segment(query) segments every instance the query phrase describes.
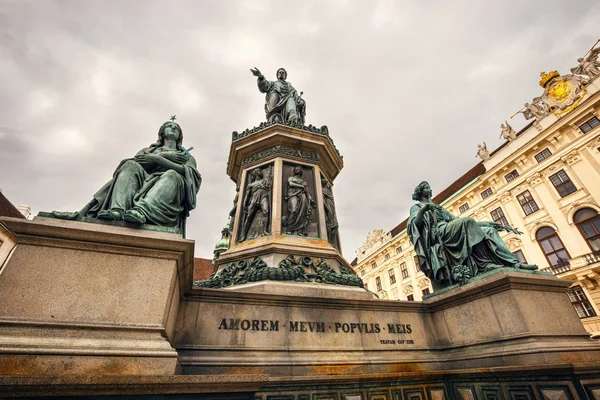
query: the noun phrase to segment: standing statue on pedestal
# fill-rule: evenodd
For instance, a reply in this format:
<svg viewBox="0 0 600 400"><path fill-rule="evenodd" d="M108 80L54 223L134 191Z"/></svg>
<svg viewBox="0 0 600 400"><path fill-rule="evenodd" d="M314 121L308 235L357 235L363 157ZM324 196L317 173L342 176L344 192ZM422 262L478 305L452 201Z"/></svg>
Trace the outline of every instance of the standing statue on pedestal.
<svg viewBox="0 0 600 400"><path fill-rule="evenodd" d="M339 250L338 236L337 235L339 225L337 219L333 194L331 185L326 178L322 177L321 179L323 196L325 217L327 232L328 239L329 243Z"/></svg>
<svg viewBox="0 0 600 400"><path fill-rule="evenodd" d="M301 98L302 92L299 95L290 82L286 81L287 73L284 68L280 68L276 73L277 81L267 81L257 68L251 70L254 76L257 76L257 82L258 88L261 93L266 93L265 100L265 110L267 121L272 122L287 122L298 125L304 125L306 109L306 102Z"/></svg>
<svg viewBox="0 0 600 400"><path fill-rule="evenodd" d="M283 217L282 222L285 227L285 233L300 236L307 236L307 228L310 223L313 209L316 208L316 204L309 192L307 183L302 177L302 167L298 166L294 166L293 171L293 175L288 178L287 189L284 199L287 203L287 208L288 212L287 216Z"/></svg>
<svg viewBox="0 0 600 400"><path fill-rule="evenodd" d="M53 217L65 219L76 219L81 216L115 221L124 220L128 222L180 228L182 233L185 233L185 220L191 210L196 207L196 196L201 183L201 177L196 168L196 162L193 156L182 146L183 136L182 130L173 118L165 123L159 129L157 142L139 151L135 157L123 160L116 169L111 180L104 185L94 196L92 200L79 212L53 212Z"/></svg>
<svg viewBox="0 0 600 400"><path fill-rule="evenodd" d="M504 231L522 234L517 229L494 222L479 222L469 217L456 217L438 205L431 202L432 192L431 188L427 182L423 182L415 188L412 198L419 202L411 207L407 228L407 232L418 256L421 271L434 282L434 288L439 288L456 283L462 284L475 275L497 268L508 267L529 270L538 269L535 265L523 264L514 256L500 237L498 231Z"/></svg>
<svg viewBox="0 0 600 400"><path fill-rule="evenodd" d="M242 213L243 213L242 229L239 242L267 235L269 234L270 220L270 197L271 179L272 175L270 166L263 169L256 168L250 172L249 177L250 181L246 188L246 192L244 197Z"/></svg>
<svg viewBox="0 0 600 400"><path fill-rule="evenodd" d="M227 226L230 233L232 232L234 227L235 221L235 217L236 215L239 196L239 191L240 189L238 185L236 188L236 194L233 201L233 208L230 210L229 217L228 225Z"/></svg>

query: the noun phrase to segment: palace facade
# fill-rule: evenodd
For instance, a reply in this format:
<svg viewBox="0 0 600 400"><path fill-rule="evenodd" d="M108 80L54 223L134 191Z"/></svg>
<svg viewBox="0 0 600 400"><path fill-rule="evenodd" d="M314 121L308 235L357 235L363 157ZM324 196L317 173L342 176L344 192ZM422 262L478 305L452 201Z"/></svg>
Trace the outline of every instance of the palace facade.
<svg viewBox="0 0 600 400"><path fill-rule="evenodd" d="M542 271L551 272L559 278L573 281L568 295L582 322L591 335L600 336L600 171L600 79L598 75L582 86L582 98L566 111L538 116L520 131L515 133L498 148L482 157L482 161L432 199L455 215L472 217L478 220L490 220L517 227L525 234L500 233L510 249L523 263L537 264ZM408 238L405 219L389 232L378 230L372 231L356 253L357 257L351 265L370 289L384 299L417 301L432 291L430 282L418 268L413 247Z"/></svg>

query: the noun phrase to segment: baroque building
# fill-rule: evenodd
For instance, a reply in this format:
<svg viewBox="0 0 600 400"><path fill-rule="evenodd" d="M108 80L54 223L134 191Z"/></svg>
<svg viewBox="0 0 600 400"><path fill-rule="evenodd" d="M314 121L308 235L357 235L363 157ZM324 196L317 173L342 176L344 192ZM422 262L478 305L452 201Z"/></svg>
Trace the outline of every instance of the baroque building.
<svg viewBox="0 0 600 400"><path fill-rule="evenodd" d="M600 335L600 80L597 75L589 80L583 80L570 107L540 109L540 115L524 114L531 122L517 133L508 125L503 127L505 142L495 150L488 152L480 146L480 162L433 198L433 202L441 205L455 215L472 217L477 220L488 220L518 227L524 234L502 233L503 239L520 261L539 265L540 270L551 273L559 278L574 281L568 294L584 326L594 337ZM413 247L408 238L405 219L389 232L378 230L372 231L358 251L352 265L369 289L384 299L397 300L420 300L432 290L429 281L418 269ZM540 84L549 93L547 82L556 77L573 82L573 75L561 77L555 71L543 75Z"/></svg>

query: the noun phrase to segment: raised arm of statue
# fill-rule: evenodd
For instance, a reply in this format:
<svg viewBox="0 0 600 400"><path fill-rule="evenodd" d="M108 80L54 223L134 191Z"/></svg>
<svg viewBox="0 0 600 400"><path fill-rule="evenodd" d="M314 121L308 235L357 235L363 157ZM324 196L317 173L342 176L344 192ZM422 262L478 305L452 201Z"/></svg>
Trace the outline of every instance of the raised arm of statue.
<svg viewBox="0 0 600 400"><path fill-rule="evenodd" d="M265 93L269 91L272 87L272 82L269 81L265 79L262 73L255 67L254 69L250 69L253 75L257 77L257 84L258 88L261 93Z"/></svg>

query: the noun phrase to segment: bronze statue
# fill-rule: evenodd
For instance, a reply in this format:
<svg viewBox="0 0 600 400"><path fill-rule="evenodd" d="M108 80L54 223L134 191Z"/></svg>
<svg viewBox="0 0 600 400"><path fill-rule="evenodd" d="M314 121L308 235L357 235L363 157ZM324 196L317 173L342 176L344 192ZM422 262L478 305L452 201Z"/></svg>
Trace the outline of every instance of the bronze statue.
<svg viewBox="0 0 600 400"><path fill-rule="evenodd" d="M182 146L183 134L181 127L175 121L174 115L170 121L165 122L159 129L157 142L139 151L135 157L123 160L116 169L111 180L104 185L94 196L92 200L79 212L52 212L56 218L73 219L80 217L88 217L109 220L124 221L140 224L149 224L168 227L178 227L185 233L185 219L196 205L196 196L201 183L201 177L196 168L196 162L193 156Z"/></svg>
<svg viewBox="0 0 600 400"><path fill-rule="evenodd" d="M240 242L269 234L270 222L270 209L271 167L270 166L263 169L259 168L255 168L250 172L249 177L250 181L247 186L243 203L243 220L240 238Z"/></svg>
<svg viewBox="0 0 600 400"><path fill-rule="evenodd" d="M302 177L302 167L297 165L293 169L293 175L288 178L287 189L284 199L287 203L288 214L281 220L285 228L285 233L300 236L307 236L307 228L310 223L313 209L316 208L316 204L308 190L307 182Z"/></svg>
<svg viewBox="0 0 600 400"><path fill-rule="evenodd" d="M258 88L261 93L266 93L265 98L265 110L267 121L272 122L290 122L299 125L304 125L306 109L306 102L301 98L302 92L299 95L290 82L286 81L287 73L284 68L280 68L277 72L277 81L267 81L259 70L256 68L251 70L254 76L257 76L257 82Z"/></svg>
<svg viewBox="0 0 600 400"><path fill-rule="evenodd" d="M329 243L339 250L338 236L337 234L339 225L337 219L333 194L331 185L326 178L322 177L321 180L323 197L325 217L327 232L328 239Z"/></svg>
<svg viewBox="0 0 600 400"><path fill-rule="evenodd" d="M233 229L235 222L235 218L237 210L237 206L239 197L239 191L240 189L238 185L236 188L236 194L233 201L233 207L230 211L229 215L229 219L227 229L228 229L230 233L234 230Z"/></svg>
<svg viewBox="0 0 600 400"><path fill-rule="evenodd" d="M441 206L431 202L432 192L431 188L427 182L422 182L414 190L412 197L417 203L411 207L407 228L407 232L418 256L421 271L435 283L433 288L456 283L461 284L478 274L489 270L506 267L528 270L538 269L537 265L522 264L510 251L497 232L502 231L512 232L518 234L522 233L517 229L494 222L479 222L470 217L457 217L448 212Z"/></svg>

